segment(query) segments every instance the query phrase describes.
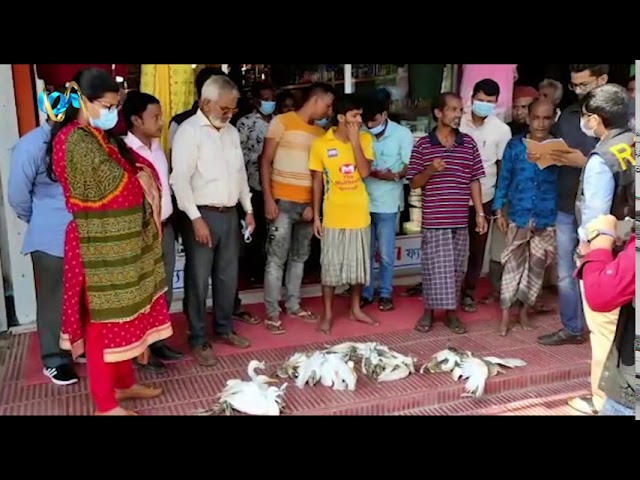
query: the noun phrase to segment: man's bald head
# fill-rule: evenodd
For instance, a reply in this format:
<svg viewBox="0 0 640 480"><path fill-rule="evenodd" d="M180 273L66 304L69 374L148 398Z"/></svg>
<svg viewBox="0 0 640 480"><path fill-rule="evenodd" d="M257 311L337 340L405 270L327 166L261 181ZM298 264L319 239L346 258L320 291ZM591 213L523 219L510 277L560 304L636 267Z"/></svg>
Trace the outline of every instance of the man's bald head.
<svg viewBox="0 0 640 480"><path fill-rule="evenodd" d="M541 97L532 102L529 106L528 111L527 123L529 124L530 135L532 139L541 140L547 139L552 126L555 120L555 105L548 99Z"/></svg>
<svg viewBox="0 0 640 480"><path fill-rule="evenodd" d="M541 109L545 111L545 113L551 112L552 115L555 116L555 107L554 103L550 100L543 97L539 97L529 104L528 108L528 112L530 116L536 109L536 112Z"/></svg>

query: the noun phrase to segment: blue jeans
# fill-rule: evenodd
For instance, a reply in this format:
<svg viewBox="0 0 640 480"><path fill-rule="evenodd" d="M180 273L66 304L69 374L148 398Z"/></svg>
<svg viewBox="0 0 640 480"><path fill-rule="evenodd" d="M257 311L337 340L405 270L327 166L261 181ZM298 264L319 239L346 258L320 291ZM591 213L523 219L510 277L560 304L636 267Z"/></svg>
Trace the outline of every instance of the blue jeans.
<svg viewBox="0 0 640 480"><path fill-rule="evenodd" d="M558 287L560 315L564 329L573 335L579 335L583 333L585 323L578 280L573 275L576 268L574 254L578 244L577 223L575 215L558 211L557 215L556 224L557 258L558 270Z"/></svg>
<svg viewBox="0 0 640 480"><path fill-rule="evenodd" d="M391 298L393 287L393 275L395 260L395 248L397 213L371 213L371 261L372 273L370 283L364 287L362 297L371 300L374 295L374 280L373 269L376 246L378 247L380 262L378 271L380 284L379 289L380 298Z"/></svg>
<svg viewBox="0 0 640 480"><path fill-rule="evenodd" d="M614 401L609 398L607 398L603 407L599 413L599 415L606 416L635 416L636 414L635 410L627 407L618 403Z"/></svg>

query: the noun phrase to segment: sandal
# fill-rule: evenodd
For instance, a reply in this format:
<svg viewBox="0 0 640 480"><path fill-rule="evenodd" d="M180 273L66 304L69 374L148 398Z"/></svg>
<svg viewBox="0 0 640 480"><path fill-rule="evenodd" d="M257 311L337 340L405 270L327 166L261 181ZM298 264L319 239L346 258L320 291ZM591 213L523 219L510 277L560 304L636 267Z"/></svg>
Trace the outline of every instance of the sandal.
<svg viewBox="0 0 640 480"><path fill-rule="evenodd" d="M268 331L273 334L277 335L284 334L285 330L282 325L282 322L279 320L268 319L264 321L264 323Z"/></svg>
<svg viewBox="0 0 640 480"><path fill-rule="evenodd" d="M477 306L475 301L473 297L469 295L465 295L462 300L461 305L462 310L468 313L472 313L477 311Z"/></svg>
<svg viewBox="0 0 640 480"><path fill-rule="evenodd" d="M592 396L586 396L582 397L577 397L573 398L568 401L568 405L573 409L578 412L585 415L598 415L598 411L594 405Z"/></svg>
<svg viewBox="0 0 640 480"><path fill-rule="evenodd" d="M393 300L390 298L381 297L378 301L378 307L380 311L385 312L393 311L395 307L394 306Z"/></svg>
<svg viewBox="0 0 640 480"><path fill-rule="evenodd" d="M288 312L288 315L309 323L316 323L319 318L319 316L308 310L301 307L294 311Z"/></svg>
<svg viewBox="0 0 640 480"><path fill-rule="evenodd" d="M232 317L234 319L242 322L249 325L256 325L262 322L260 318L246 311L238 311L233 314Z"/></svg>
<svg viewBox="0 0 640 480"><path fill-rule="evenodd" d="M414 329L421 333L427 333L431 329L433 320L433 315L429 312L425 312L415 325Z"/></svg>
<svg viewBox="0 0 640 480"><path fill-rule="evenodd" d="M447 316L444 322L447 327L453 332L457 334L463 334L467 332L467 328L465 326L457 316Z"/></svg>

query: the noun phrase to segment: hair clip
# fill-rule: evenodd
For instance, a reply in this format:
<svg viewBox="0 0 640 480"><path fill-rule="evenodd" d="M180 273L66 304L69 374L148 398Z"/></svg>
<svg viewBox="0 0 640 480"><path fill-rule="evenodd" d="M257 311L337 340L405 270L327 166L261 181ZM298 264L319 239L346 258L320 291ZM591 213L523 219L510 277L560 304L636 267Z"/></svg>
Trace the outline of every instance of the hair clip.
<svg viewBox="0 0 640 480"><path fill-rule="evenodd" d="M81 107L85 115L87 114L84 103L81 99L81 94L78 85L74 82L69 82L66 86L66 90L64 94L57 92L47 93L45 90L38 95L38 106L39 110L48 115L50 119L57 122L61 122L65 118L67 109L71 106L79 110ZM52 106L58 98L58 103L54 109ZM73 88L76 92L70 92Z"/></svg>

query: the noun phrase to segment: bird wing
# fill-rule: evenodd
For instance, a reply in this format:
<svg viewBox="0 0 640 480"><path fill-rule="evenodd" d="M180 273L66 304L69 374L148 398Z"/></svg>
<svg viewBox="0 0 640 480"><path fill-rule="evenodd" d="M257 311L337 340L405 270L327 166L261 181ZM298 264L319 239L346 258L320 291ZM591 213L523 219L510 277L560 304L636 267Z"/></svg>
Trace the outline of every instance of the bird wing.
<svg viewBox="0 0 640 480"><path fill-rule="evenodd" d="M501 358L495 357L489 356L491 357L482 357L485 361L499 365L510 368L523 367L528 363L521 359L517 358Z"/></svg>
<svg viewBox="0 0 640 480"><path fill-rule="evenodd" d="M388 367L378 376L377 381L382 382L393 381L403 379L410 375L411 372L408 366L402 364L395 366L388 365Z"/></svg>
<svg viewBox="0 0 640 480"><path fill-rule="evenodd" d="M234 410L250 415L266 415L268 408L266 394L267 392L258 388L257 385L251 382L243 382L243 385L232 394L223 399L230 404Z"/></svg>
<svg viewBox="0 0 640 480"><path fill-rule="evenodd" d="M481 359L473 357L462 360L460 365L461 377L467 380L465 386L465 392L479 398L484 392L486 382L489 376L489 370L487 364Z"/></svg>

